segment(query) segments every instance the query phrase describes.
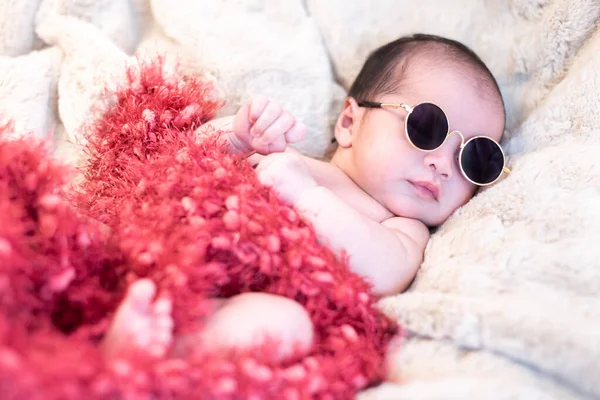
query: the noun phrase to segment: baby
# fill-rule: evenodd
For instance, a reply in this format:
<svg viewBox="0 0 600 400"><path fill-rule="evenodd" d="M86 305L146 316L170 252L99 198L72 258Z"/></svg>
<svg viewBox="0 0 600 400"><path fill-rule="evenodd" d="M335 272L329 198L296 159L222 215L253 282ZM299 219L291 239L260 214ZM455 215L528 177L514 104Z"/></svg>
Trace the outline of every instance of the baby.
<svg viewBox="0 0 600 400"><path fill-rule="evenodd" d="M306 136L306 127L276 102L261 96L253 98L233 116L208 122L211 127L229 132L222 136L231 151L248 156L261 182L271 187L313 225L320 240L339 255L346 252L351 270L371 282L375 295L389 295L404 291L414 278L421 263L431 227L441 224L458 208L466 203L480 186L492 184L506 171L504 154L498 144L505 126L505 109L497 83L489 70L476 54L458 42L432 35L416 35L398 39L379 48L370 55L350 89L334 128L337 149L329 162L305 157L287 146L300 141ZM293 300L263 293L246 293L219 302L219 307L197 339L209 342L213 348L249 348L260 345L268 336L282 342L279 354L283 359L294 350L309 351L313 339L312 324L305 310ZM154 300L155 286L150 280L140 280L133 284L118 311L105 342L108 353L117 355L136 348L161 357L172 344L172 324L169 299Z"/></svg>

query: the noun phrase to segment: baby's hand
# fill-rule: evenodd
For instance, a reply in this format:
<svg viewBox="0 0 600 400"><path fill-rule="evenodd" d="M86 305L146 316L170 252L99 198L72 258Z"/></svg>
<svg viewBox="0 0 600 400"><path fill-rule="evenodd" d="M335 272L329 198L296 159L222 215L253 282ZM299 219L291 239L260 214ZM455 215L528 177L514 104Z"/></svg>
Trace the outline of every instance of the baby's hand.
<svg viewBox="0 0 600 400"><path fill-rule="evenodd" d="M241 108L236 115L233 122L233 133L237 139L241 141L243 145L251 151L255 151L261 154L265 155L277 152L283 152L286 148L288 143L295 143L304 139L306 135L306 126L294 118L289 112L285 110L277 103L264 96L257 96L252 99Z"/></svg>
<svg viewBox="0 0 600 400"><path fill-rule="evenodd" d="M279 195L284 200L293 205L297 202L301 195L307 190L317 186L315 179L311 175L307 165L300 155L292 153L278 153L269 155L260 161L256 171L259 181L264 185L273 188Z"/></svg>

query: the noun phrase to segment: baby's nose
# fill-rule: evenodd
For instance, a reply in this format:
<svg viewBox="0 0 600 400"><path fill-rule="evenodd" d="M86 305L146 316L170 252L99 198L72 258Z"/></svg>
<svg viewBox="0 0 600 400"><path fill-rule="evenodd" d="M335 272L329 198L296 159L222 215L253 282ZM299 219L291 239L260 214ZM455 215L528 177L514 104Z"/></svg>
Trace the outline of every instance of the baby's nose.
<svg viewBox="0 0 600 400"><path fill-rule="evenodd" d="M455 137L453 135L438 149L436 151L429 153L425 156L425 160L426 166L439 175L444 180L451 180L454 170L455 160L458 153L461 141L460 135Z"/></svg>
<svg viewBox="0 0 600 400"><path fill-rule="evenodd" d="M452 176L452 163L447 160L446 157L440 156L435 156L431 155L426 157L426 162L428 166L434 173L438 175L444 180L450 180Z"/></svg>

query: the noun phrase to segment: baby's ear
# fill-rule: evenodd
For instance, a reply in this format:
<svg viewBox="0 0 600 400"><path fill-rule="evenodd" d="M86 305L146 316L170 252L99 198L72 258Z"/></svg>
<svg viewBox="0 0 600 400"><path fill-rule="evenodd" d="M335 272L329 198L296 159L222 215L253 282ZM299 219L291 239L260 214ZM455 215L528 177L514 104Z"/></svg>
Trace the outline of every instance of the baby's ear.
<svg viewBox="0 0 600 400"><path fill-rule="evenodd" d="M338 117L334 131L335 138L340 147L345 148L352 147L352 142L359 125L358 124L363 111L358 105L355 99L351 97L347 97L344 102L343 110Z"/></svg>

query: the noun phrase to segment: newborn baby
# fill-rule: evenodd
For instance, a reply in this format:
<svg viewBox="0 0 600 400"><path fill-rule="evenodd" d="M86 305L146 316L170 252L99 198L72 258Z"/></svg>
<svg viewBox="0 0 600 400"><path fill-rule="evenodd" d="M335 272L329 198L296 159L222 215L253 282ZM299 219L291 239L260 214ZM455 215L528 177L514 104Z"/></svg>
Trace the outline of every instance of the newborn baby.
<svg viewBox="0 0 600 400"><path fill-rule="evenodd" d="M206 136L219 130L227 133L220 137L232 152L243 154L255 165L259 181L272 188L314 226L320 241L342 257L347 257L350 269L371 283L375 295L389 295L404 291L414 278L423 258L424 249L429 238L429 228L443 223L455 210L469 201L478 187L493 184L506 171L504 154L498 143L504 131L505 111L500 91L492 74L478 56L461 43L432 35L416 35L398 39L379 48L370 55L350 89L334 128L337 147L329 163L304 156L288 147L306 137L306 127L276 102L261 96L253 98L233 116L212 121L200 128L198 134ZM207 342L212 349L250 348L261 345L269 338L279 341L278 357L285 358L297 351L309 352L313 339L312 322L303 307L291 299L263 293L244 293L229 299L215 299L216 310L201 333L185 343ZM134 283L120 306L104 343L109 356L121 356L136 349L160 357L171 349L181 348L182 339L173 343L170 301L165 297L155 300L155 285L149 280L143 279Z"/></svg>

